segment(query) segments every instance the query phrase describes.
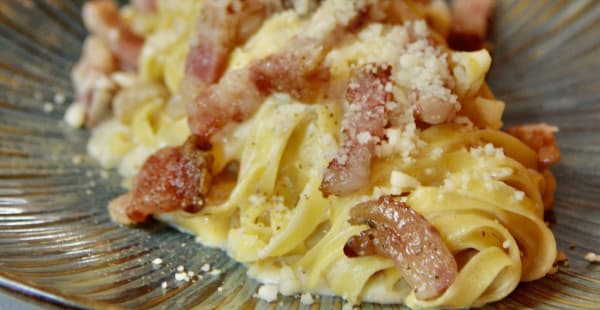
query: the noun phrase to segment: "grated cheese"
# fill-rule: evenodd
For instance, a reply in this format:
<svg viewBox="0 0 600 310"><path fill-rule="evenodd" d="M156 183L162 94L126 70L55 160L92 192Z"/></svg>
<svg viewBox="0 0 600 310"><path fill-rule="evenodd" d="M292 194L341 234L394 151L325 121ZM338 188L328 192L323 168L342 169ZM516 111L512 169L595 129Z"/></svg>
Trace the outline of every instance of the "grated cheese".
<svg viewBox="0 0 600 310"><path fill-rule="evenodd" d="M44 112L49 113L53 111L54 111L54 105L52 103L48 102L46 102L43 106L43 108Z"/></svg>
<svg viewBox="0 0 600 310"><path fill-rule="evenodd" d="M160 258L155 258L154 260L153 258L152 264L155 265L161 265L163 262L164 261Z"/></svg>
<svg viewBox="0 0 600 310"><path fill-rule="evenodd" d="M306 305L312 305L314 302L314 300L311 293L303 293L301 296L300 300L301 304Z"/></svg>
<svg viewBox="0 0 600 310"><path fill-rule="evenodd" d="M441 147L437 147L433 149L430 155L431 159L436 160L440 158L443 153L443 149Z"/></svg>
<svg viewBox="0 0 600 310"><path fill-rule="evenodd" d="M181 282L181 281L185 282L189 282L190 278L188 276L185 272L177 272L179 273L175 273L174 277L176 281Z"/></svg>
<svg viewBox="0 0 600 310"><path fill-rule="evenodd" d="M357 137L359 143L362 144L367 144L371 142L374 138L369 132L365 131L361 132L360 132Z"/></svg>
<svg viewBox="0 0 600 310"><path fill-rule="evenodd" d="M267 284L265 285L261 285L259 288L257 296L261 299L266 301L268 302L272 302L277 300L278 291L278 287L274 285Z"/></svg>
<svg viewBox="0 0 600 310"><path fill-rule="evenodd" d="M525 193L522 191L515 191L514 195L514 199L517 201L522 201L524 199Z"/></svg>
<svg viewBox="0 0 600 310"><path fill-rule="evenodd" d="M586 254L584 258L588 261L592 263L600 263L600 255L597 254L592 252L590 252Z"/></svg>
<svg viewBox="0 0 600 310"><path fill-rule="evenodd" d="M70 127L75 128L79 128L84 124L85 118L85 112L82 104L80 104L76 102L74 102L68 107L64 117L64 120Z"/></svg>
<svg viewBox="0 0 600 310"><path fill-rule="evenodd" d="M66 100L65 95L59 92L58 92L54 94L54 98L53 98L55 103L60 105L64 104L65 100Z"/></svg>

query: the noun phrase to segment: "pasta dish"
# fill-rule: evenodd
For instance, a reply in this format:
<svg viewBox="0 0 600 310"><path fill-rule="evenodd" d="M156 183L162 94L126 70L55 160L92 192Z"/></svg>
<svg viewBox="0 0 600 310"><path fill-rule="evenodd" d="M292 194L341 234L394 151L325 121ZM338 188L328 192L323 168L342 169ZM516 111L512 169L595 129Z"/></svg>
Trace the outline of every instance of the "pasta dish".
<svg viewBox="0 0 600 310"><path fill-rule="evenodd" d="M555 127L543 123L523 125L502 130L503 101L496 99L484 80L492 61L486 39L493 0L455 0L450 8L443 0L218 0L138 0L120 8L113 0L98 0L85 3L82 16L90 34L72 74L77 98L64 117L69 124L93 129L87 150L105 167L118 169L129 192L113 200L108 207L114 221L131 226L155 217L197 237L206 246L219 247L248 267L248 274L285 295L308 293L339 295L353 305L361 302L400 303L419 308L459 308L483 305L506 297L522 281L537 280L552 271L557 254L555 238L544 221L544 211L552 206L556 183L549 169L560 157L554 138Z"/></svg>

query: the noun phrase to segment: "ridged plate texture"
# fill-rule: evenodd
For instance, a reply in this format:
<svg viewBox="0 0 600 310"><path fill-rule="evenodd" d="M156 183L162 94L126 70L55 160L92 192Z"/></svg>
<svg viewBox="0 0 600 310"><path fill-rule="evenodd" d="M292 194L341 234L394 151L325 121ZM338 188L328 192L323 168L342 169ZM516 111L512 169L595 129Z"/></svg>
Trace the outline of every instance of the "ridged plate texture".
<svg viewBox="0 0 600 310"><path fill-rule="evenodd" d="M104 173L86 153L87 131L69 129L61 120L66 106L74 98L68 72L80 53L81 44L86 34L80 19L81 0L1 0L0 5L0 284L55 303L70 306L90 308L147 308L172 309L181 308L308 309L295 297L286 297L271 305L253 297L259 283L246 277L244 267L232 261L220 251L199 246L192 237L156 223L138 228L121 228L110 221L105 208L108 201L122 191L118 175L114 172ZM553 168L558 181L555 207L549 217L560 248L569 257L569 267L536 282L521 284L513 294L492 307L507 309L523 307L579 309L600 307L600 264L590 264L582 258L588 251L600 252L600 0L531 1L501 0L495 13L493 69L489 76L491 87L499 97L507 102L506 124L543 121L558 125L560 129L557 139L563 155L560 163ZM178 265L203 276L202 280L177 283L174 278ZM333 309L342 307L339 298L321 297L312 308ZM206 274L200 270L205 263L223 272L218 275ZM403 308L398 306L363 305L364 309ZM152 264L154 258L161 258L163 263L157 266ZM160 287L166 280L167 290Z"/></svg>

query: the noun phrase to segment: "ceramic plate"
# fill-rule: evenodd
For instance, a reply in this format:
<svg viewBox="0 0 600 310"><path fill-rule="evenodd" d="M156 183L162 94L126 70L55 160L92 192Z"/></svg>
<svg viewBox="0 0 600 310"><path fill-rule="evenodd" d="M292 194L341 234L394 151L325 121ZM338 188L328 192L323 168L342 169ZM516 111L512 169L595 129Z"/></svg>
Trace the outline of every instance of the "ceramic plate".
<svg viewBox="0 0 600 310"><path fill-rule="evenodd" d="M86 34L80 19L81 0L1 0L0 5L0 284L55 303L70 306L100 308L111 306L119 308L229 308L286 309L307 308L294 297L281 297L272 305L254 298L258 283L246 277L244 268L219 251L205 248L194 242L194 238L157 223L137 228L122 228L111 222L105 209L107 201L124 191L115 172L104 173L86 153L87 131L69 129L61 120L66 107L74 98L69 73L80 52L81 44ZM569 257L569 266L541 280L522 284L506 299L492 306L499 308L533 307L538 308L598 308L600 304L600 264L591 264L583 259L588 251L600 252L600 1L589 0L555 1L509 1L500 1L495 13L493 67L488 79L497 96L507 102L506 124L545 121L559 126L558 142L563 155L560 163L553 168L558 182L555 207L548 217L560 249ZM205 262L223 271L218 275L204 275L202 280L177 283L174 278L178 266L199 273ZM330 309L342 307L341 299L322 296L312 308ZM156 257L162 259L162 265L151 264ZM365 309L381 307L377 305L362 305Z"/></svg>

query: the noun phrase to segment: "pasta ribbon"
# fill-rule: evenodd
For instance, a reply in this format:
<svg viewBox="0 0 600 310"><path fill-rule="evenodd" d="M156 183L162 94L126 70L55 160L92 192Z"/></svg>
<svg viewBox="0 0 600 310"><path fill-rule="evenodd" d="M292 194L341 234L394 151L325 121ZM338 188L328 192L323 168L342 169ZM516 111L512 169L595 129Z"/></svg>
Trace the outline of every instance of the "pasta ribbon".
<svg viewBox="0 0 600 310"><path fill-rule="evenodd" d="M504 103L497 101L483 80L492 63L488 51L452 52L443 44L435 44L451 27L445 1L434 1L430 7L408 1L397 13L403 22L388 23L380 19L368 22L338 37L322 63L332 78L318 101L308 104L283 93L270 94L251 118L241 123L231 123L211 138L215 183L207 204L200 213L190 214L180 211L156 215L160 219L196 236L203 244L222 248L234 259L247 265L251 275L267 282L279 283L280 291L286 294L313 292L340 295L351 303L370 301L388 303L405 302L411 307L444 307L459 308L483 305L504 298L522 281L536 280L549 272L556 256L556 241L543 220L544 209L551 205L556 181L548 170L539 171L536 151L514 137L500 130ZM152 18L144 17L137 26L146 39L135 78L156 86L156 96L132 104L123 117L110 119L94 130L88 149L105 167L117 167L129 186L147 157L163 146L181 145L190 134L183 104L178 101L179 85L183 78L185 61L195 29L195 21L203 0L157 0L157 13ZM410 289L392 260L378 255L350 258L343 253L348 239L368 229L368 225L352 225L348 222L351 207L383 195L396 195L436 227L458 264L458 276L443 294L431 300L419 300ZM384 107L390 118L383 138L377 143L367 187L344 197L324 196L319 189L324 171L341 144L345 105L343 92L354 67L369 63L387 64L391 69L390 83L383 85L395 98ZM255 34L231 52L228 70L243 68L254 61L282 50L293 37L301 34L316 37L325 33L319 23L308 25L307 20L291 9L272 15ZM417 117L432 102L449 104L448 119L425 126ZM219 179L228 169L236 171L234 180ZM135 12L125 13L128 21L136 24ZM421 18L432 18L433 31ZM318 11L326 17L340 12Z"/></svg>

